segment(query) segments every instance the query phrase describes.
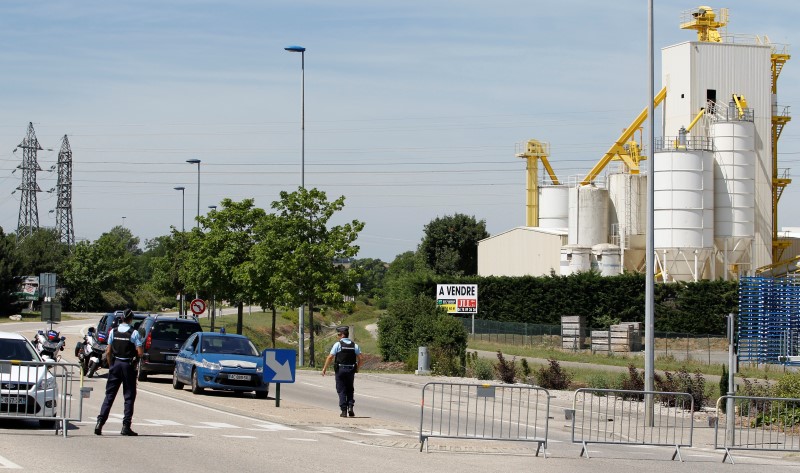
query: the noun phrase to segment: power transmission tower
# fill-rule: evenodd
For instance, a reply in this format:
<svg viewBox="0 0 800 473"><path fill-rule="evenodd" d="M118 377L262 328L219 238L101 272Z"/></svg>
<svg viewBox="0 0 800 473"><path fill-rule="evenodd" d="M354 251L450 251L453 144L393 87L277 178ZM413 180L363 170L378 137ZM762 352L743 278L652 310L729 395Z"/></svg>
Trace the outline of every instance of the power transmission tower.
<svg viewBox="0 0 800 473"><path fill-rule="evenodd" d="M70 248L74 245L74 232L72 216L72 153L67 135L64 135L58 157L57 199L56 214L56 226L59 236L60 241L67 244Z"/></svg>
<svg viewBox="0 0 800 473"><path fill-rule="evenodd" d="M37 161L37 152L43 149L40 145L36 137L32 122L29 125L26 137L18 147L23 149L23 157L22 164L17 168L22 169L22 181L20 185L17 189L22 193L21 197L17 231L17 240L18 242L23 240L39 228L37 197L36 193L41 191L36 181L36 172L41 171Z"/></svg>

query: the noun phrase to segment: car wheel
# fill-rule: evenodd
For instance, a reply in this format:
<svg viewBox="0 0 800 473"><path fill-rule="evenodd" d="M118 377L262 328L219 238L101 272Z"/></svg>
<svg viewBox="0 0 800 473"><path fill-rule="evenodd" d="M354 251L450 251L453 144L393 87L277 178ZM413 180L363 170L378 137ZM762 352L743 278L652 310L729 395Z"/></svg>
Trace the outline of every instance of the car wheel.
<svg viewBox="0 0 800 473"><path fill-rule="evenodd" d="M199 384L198 379L198 375L196 370L194 370L192 374L192 377L191 390L193 394L198 394L202 393L204 388L202 388Z"/></svg>
<svg viewBox="0 0 800 473"><path fill-rule="evenodd" d="M146 381L147 379L147 374L143 369L142 371L141 361L140 361L137 367L137 379L140 381Z"/></svg>
<svg viewBox="0 0 800 473"><path fill-rule="evenodd" d="M174 389L178 390L182 390L184 387L184 383L183 383L178 380L177 373L177 367L173 372L172 385Z"/></svg>
<svg viewBox="0 0 800 473"><path fill-rule="evenodd" d="M268 391L264 390L265 391L255 391L255 397L258 399L267 399L268 397Z"/></svg>

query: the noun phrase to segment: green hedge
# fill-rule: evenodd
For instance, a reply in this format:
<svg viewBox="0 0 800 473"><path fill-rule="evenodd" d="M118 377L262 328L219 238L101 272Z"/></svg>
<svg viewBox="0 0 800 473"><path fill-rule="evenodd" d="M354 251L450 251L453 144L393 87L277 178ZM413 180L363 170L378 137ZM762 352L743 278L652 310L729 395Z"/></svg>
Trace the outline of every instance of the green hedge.
<svg viewBox="0 0 800 473"><path fill-rule="evenodd" d="M626 322L644 322L645 290L645 275L628 273L612 277L602 277L594 271L567 276L485 277L476 276L456 278L452 277L424 276L409 279L410 293L435 298L436 284L478 284L478 317L489 320L558 325L562 315L586 315L589 327L595 318L609 315ZM725 334L726 314L738 312L738 285L736 281L715 280L692 283L656 283L655 288L655 327L657 331L720 335Z"/></svg>

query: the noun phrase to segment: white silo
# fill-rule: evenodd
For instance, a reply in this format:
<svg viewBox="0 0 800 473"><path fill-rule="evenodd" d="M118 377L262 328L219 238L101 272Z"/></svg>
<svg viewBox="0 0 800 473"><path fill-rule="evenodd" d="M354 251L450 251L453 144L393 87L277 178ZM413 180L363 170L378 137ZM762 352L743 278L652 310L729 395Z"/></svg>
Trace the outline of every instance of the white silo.
<svg viewBox="0 0 800 473"><path fill-rule="evenodd" d="M667 138L657 143L655 156L652 161L654 185L654 241L656 256L656 269L666 281L695 281L707 276L711 268L710 259L713 253L714 220L713 191L713 157L709 138L692 138L681 144L674 138Z"/></svg>
<svg viewBox="0 0 800 473"><path fill-rule="evenodd" d="M569 188L564 185L540 185L538 189L539 193L539 228L555 228L564 229L568 228L569 208Z"/></svg>
<svg viewBox="0 0 800 473"><path fill-rule="evenodd" d="M561 247L560 272L561 276L565 276L581 272L585 272L591 270L592 266L591 260L592 252L591 248L586 246L574 245L567 244Z"/></svg>
<svg viewBox="0 0 800 473"><path fill-rule="evenodd" d="M592 268L597 270L601 276L615 276L622 273L621 262L621 251L619 246L607 243L592 246Z"/></svg>
<svg viewBox="0 0 800 473"><path fill-rule="evenodd" d="M569 215L568 244L590 247L596 244L608 242L608 224L609 216L608 211L609 205L608 190L590 185L573 187L569 189Z"/></svg>
<svg viewBox="0 0 800 473"><path fill-rule="evenodd" d="M716 249L723 264L722 276L727 280L730 275L737 276L734 265L750 265L750 249L755 236L755 175L756 171L755 130L753 119L753 111L745 108L741 114L735 106L718 110L712 120L711 132L714 142L714 157L715 161L714 178L714 234Z"/></svg>

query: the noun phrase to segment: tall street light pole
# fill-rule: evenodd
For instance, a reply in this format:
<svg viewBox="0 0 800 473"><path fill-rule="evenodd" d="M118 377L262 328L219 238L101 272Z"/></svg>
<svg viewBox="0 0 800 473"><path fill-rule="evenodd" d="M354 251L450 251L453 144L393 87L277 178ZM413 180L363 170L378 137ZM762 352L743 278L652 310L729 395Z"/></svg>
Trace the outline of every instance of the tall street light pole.
<svg viewBox="0 0 800 473"><path fill-rule="evenodd" d="M304 114L304 54L307 49L301 46L294 45L283 48L287 51L292 52L299 52L301 55L301 188L304 189L304 147L305 137ZM304 366L304 304L299 309L299 319L298 342L299 362L300 366Z"/></svg>
<svg viewBox="0 0 800 473"><path fill-rule="evenodd" d="M200 167L201 159L190 159L185 162L192 164L197 164L197 217L196 228L200 229L199 228L200 202Z"/></svg>
<svg viewBox="0 0 800 473"><path fill-rule="evenodd" d="M210 320L210 331L214 333L215 327L215 318L216 312L215 295L215 291L212 295L211 315ZM217 205L209 205L208 207L212 212L216 212Z"/></svg>
<svg viewBox="0 0 800 473"><path fill-rule="evenodd" d="M122 227L125 228L125 222L126 216L122 216Z"/></svg>
<svg viewBox="0 0 800 473"><path fill-rule="evenodd" d="M185 186L178 186L173 189L178 190L182 193L182 220L181 233L185 232ZM179 294L180 302L179 315L184 315L184 296L182 287Z"/></svg>

